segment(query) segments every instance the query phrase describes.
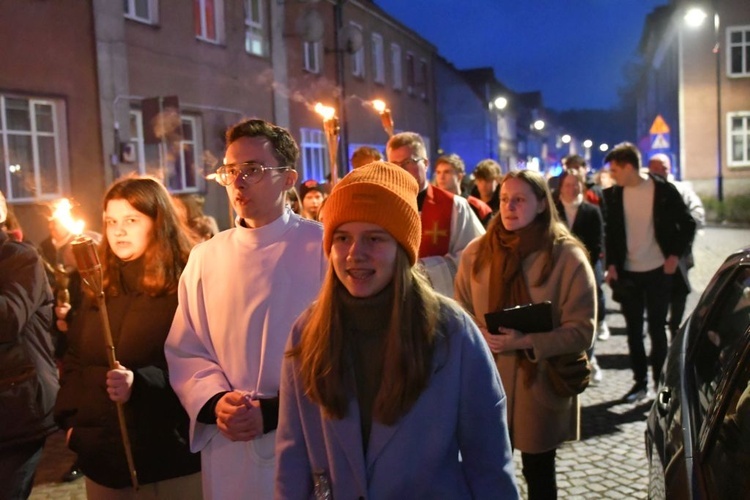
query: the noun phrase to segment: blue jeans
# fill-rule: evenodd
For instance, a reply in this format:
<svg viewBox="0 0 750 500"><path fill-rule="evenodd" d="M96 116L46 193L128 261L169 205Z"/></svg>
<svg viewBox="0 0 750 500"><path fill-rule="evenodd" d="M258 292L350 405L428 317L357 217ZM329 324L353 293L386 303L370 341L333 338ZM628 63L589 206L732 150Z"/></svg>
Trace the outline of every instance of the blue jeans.
<svg viewBox="0 0 750 500"><path fill-rule="evenodd" d="M663 272L664 268L660 267L646 272L635 272L623 271L618 278L622 280L629 281L634 285L633 292L622 299L621 306L626 325L630 358L636 384L647 387L647 375L649 360L646 356L644 342L644 309L647 315L648 323L648 333L651 340L650 362L655 385L667 355L667 347L666 321L671 295L672 275L667 275Z"/></svg>
<svg viewBox="0 0 750 500"><path fill-rule="evenodd" d="M17 446L0 451L0 486L0 498L11 500L24 500L29 497L32 487L37 466L42 456L45 439Z"/></svg>

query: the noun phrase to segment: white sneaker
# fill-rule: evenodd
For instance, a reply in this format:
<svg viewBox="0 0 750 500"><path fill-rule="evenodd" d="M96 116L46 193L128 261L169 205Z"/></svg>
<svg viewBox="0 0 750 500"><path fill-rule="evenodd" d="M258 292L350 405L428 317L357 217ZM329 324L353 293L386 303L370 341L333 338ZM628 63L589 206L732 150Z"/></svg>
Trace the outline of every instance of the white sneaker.
<svg viewBox="0 0 750 500"><path fill-rule="evenodd" d="M598 324L597 331L597 339L603 341L609 339L611 335L610 330L606 321L603 321Z"/></svg>
<svg viewBox="0 0 750 500"><path fill-rule="evenodd" d="M592 385L597 385L602 382L603 378L603 371L598 364L595 355L590 361L592 369L592 377L591 381Z"/></svg>

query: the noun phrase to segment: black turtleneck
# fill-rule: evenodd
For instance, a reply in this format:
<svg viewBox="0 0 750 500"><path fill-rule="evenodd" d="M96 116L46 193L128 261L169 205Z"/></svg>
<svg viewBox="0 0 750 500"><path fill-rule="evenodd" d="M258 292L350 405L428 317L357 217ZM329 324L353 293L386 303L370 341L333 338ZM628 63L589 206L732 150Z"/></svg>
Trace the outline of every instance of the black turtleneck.
<svg viewBox="0 0 750 500"><path fill-rule="evenodd" d="M343 288L338 295L342 305L342 312L345 334L349 336L349 344L351 352L359 407L363 449L366 454L372 424L374 402L381 385L386 337L393 305L393 284L389 285L374 296L363 298L355 298Z"/></svg>

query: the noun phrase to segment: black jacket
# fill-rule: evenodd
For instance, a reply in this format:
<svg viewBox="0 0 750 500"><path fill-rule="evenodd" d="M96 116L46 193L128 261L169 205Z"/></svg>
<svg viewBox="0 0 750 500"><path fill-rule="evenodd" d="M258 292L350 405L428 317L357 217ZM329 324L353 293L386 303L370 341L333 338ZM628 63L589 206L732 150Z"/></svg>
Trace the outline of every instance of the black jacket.
<svg viewBox="0 0 750 500"><path fill-rule="evenodd" d="M674 256L681 257L689 248L695 235L696 223L690 214L675 186L660 177L649 174L654 186L653 218L655 237L664 257ZM606 233L605 238L605 249L607 266L614 265L618 272L623 271L627 253L627 245L623 201L623 188L619 186L612 186L604 191Z"/></svg>
<svg viewBox="0 0 750 500"><path fill-rule="evenodd" d="M135 373L130 400L123 405L139 482L145 484L190 474L200 470L200 456L189 451L188 434L189 419L169 383L164 350L164 345L177 305L176 293L153 297L141 292L139 283L143 264L141 259L122 265L123 294L107 297L106 302L117 361ZM112 488L127 487L130 481L115 405L106 393L106 374L109 369L99 310L92 299L86 298L69 331L70 343L64 362L62 383L54 414L63 428L73 428L68 446L78 454L78 462L85 475L99 484Z"/></svg>
<svg viewBox="0 0 750 500"><path fill-rule="evenodd" d="M556 206L560 219L568 225L571 231L585 246L589 254L590 263L594 266L601 256L603 241L603 221L601 213L598 207L590 203L583 201L579 207L572 227L569 225L562 201L558 200Z"/></svg>
<svg viewBox="0 0 750 500"><path fill-rule="evenodd" d="M52 412L59 385L51 338L49 333L53 314L51 292L39 254L31 245L10 240L5 232L0 229L0 449L40 440L56 430Z"/></svg>

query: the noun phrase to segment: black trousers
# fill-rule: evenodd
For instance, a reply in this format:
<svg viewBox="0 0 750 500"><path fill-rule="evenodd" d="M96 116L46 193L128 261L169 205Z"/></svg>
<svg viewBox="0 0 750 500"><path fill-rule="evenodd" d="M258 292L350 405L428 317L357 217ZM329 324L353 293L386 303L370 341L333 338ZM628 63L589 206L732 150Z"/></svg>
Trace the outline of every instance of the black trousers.
<svg viewBox="0 0 750 500"><path fill-rule="evenodd" d="M636 384L647 386L647 376L649 361L652 368L652 376L656 384L663 364L666 358L668 345L666 330L666 322L671 296L672 275L666 275L663 271L663 267L645 272L635 272L623 271L620 278L629 281L634 285L632 291L622 298L621 306L626 325L630 359ZM646 357L644 342L644 309L647 315L648 325L648 332L651 342L651 349L650 358Z"/></svg>
<svg viewBox="0 0 750 500"><path fill-rule="evenodd" d="M522 452L522 472L528 487L528 500L555 500L557 496L556 473L555 467L556 449L537 454L525 453Z"/></svg>

